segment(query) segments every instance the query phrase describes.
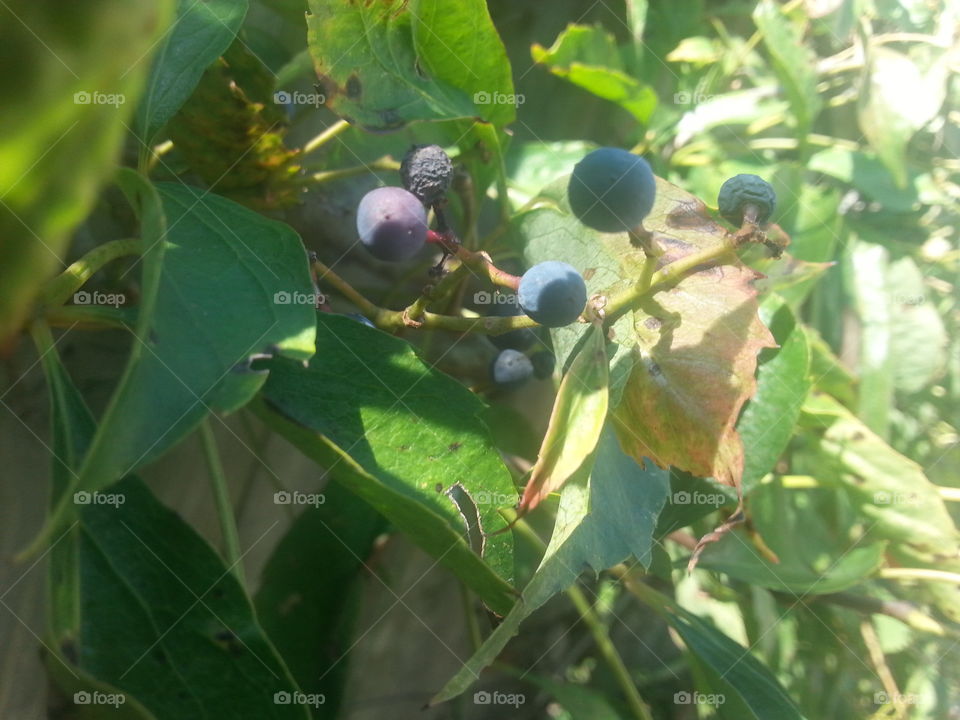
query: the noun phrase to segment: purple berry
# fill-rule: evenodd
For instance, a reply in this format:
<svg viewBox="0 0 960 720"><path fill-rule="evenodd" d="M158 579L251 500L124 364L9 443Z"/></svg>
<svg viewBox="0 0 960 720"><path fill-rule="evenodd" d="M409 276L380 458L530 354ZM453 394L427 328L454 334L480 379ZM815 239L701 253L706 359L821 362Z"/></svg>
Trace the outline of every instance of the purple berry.
<svg viewBox="0 0 960 720"><path fill-rule="evenodd" d="M393 262L405 261L411 258L424 246L428 229L425 209L418 198L406 190L395 187L380 187L369 192L361 199L357 212L357 229L362 243L371 254L381 260Z"/></svg>

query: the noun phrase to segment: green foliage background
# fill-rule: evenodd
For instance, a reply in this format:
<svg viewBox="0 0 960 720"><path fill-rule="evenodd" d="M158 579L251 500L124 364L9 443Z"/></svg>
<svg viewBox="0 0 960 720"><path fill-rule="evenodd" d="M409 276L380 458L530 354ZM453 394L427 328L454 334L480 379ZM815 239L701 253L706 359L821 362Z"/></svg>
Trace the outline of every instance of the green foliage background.
<svg viewBox="0 0 960 720"><path fill-rule="evenodd" d="M108 1L66 20L17 2L1 9L3 48L32 75L5 79L0 155L0 348L6 361L3 395L21 381L15 361L41 366L47 382L52 489L45 523L19 560L29 563L49 546L44 660L60 692L124 692L126 717L366 718L359 674L390 674L396 645L368 669L351 663L366 635L363 581L372 572L380 596L403 603L378 553L401 535L429 556L465 600L454 616L459 648L448 682L395 699L396 717L422 717L695 718L953 718L960 712L960 534L955 527L960 490L960 212L960 6L948 0L698 2L442 1L260 0L184 3L174 13L143 6L125 27ZM397 183L398 160L413 142L442 143L460 168L447 210L465 243L512 272L557 254L586 271L592 293L636 279L616 240L599 239L569 218L562 195L570 167L596 144L630 148L648 158L660 180L662 215L700 197L711 209L723 180L746 171L771 180L779 199L770 234L792 240L782 260L751 247L742 260L761 274L759 317L778 345L760 351L756 393L740 415L747 522L705 551L695 572L685 572L691 548L735 511L737 493L713 480L637 462L604 414L563 417L579 467L564 487L510 533L503 532L540 446L554 398L565 373L598 381L614 407L631 388L633 334L649 308L617 324L609 344L580 324L537 337L557 354L557 376L509 394L486 380L494 348L479 334L365 326L288 299L323 294L323 311L401 310L421 293L433 255L398 269L373 262L355 248L352 210L365 190ZM319 466L308 490L326 501L283 519L263 567L248 568L234 519L249 505L277 509L275 495L295 491L264 461L257 435L273 431ZM195 434L203 442L205 466L190 470L216 497L219 548L156 499L155 461ZM229 498L214 432L232 412L256 461L238 500ZM92 389L91 372L61 349L86 342L86 329L99 331L116 355L108 388ZM486 287L470 277L435 312L474 319L486 311L470 299ZM72 294L82 288L120 294L118 306L86 306ZM117 107L77 104L74 92L124 93ZM304 246L342 277L342 284L312 276ZM520 706L478 704L474 691L523 695ZM128 499L115 507L77 502L75 492ZM114 716L73 702L64 717ZM599 373L584 347L611 361ZM301 692L324 703L282 702ZM29 330L38 354L18 340Z"/></svg>

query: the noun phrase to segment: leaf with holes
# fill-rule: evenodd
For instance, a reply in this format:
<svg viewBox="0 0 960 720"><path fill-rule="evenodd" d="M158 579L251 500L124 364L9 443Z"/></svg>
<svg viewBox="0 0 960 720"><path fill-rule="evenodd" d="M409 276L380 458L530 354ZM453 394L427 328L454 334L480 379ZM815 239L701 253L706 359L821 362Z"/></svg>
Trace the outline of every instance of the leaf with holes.
<svg viewBox="0 0 960 720"><path fill-rule="evenodd" d="M513 121L516 107L509 100L513 93L509 61L483 0L465 0L455 3L432 0L391 0L375 3L340 0L308 0L308 44L328 107L350 122L371 130L393 130L413 121L465 118L480 118L501 127Z"/></svg>

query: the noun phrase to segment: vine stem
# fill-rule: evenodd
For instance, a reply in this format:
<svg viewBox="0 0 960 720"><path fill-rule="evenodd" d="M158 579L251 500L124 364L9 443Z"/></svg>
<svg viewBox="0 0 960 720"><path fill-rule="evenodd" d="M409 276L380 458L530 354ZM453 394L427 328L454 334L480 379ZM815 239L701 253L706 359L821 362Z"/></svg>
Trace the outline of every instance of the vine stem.
<svg viewBox="0 0 960 720"><path fill-rule="evenodd" d="M704 266L711 266L722 260L727 256L733 257L739 242L734 236L728 235L722 242L715 246L680 258L652 273L645 288L643 273L638 281L628 288L618 293L606 297L604 307L605 316L609 320L615 319L638 304L645 297L659 290L677 283L685 277Z"/></svg>
<svg viewBox="0 0 960 720"><path fill-rule="evenodd" d="M898 568L882 568L879 572L879 576L886 579L911 580L915 579L920 580L928 580L960 584L960 573L926 568Z"/></svg>
<svg viewBox="0 0 960 720"><path fill-rule="evenodd" d="M574 585L564 591L587 626L604 661L612 672L627 700L633 715L638 720L654 720L651 711L640 695L621 656L610 638L608 631L588 600L578 586ZM526 521L510 513L513 527L523 537L542 552L546 551L547 545Z"/></svg>
<svg viewBox="0 0 960 720"><path fill-rule="evenodd" d="M311 153L350 128L350 124L344 120L339 120L326 128L320 133L306 143L303 147L301 155L305 155Z"/></svg>
<svg viewBox="0 0 960 720"><path fill-rule="evenodd" d="M108 242L98 246L67 267L64 271L51 280L44 290L43 301L46 307L64 305L89 279L94 274L112 260L125 256L140 254L144 248L140 239L122 239Z"/></svg>
<svg viewBox="0 0 960 720"><path fill-rule="evenodd" d="M945 626L910 603L899 600L885 600L868 596L861 596L847 592L836 593L817 596L816 601L852 609L867 615L880 614L893 618L918 631L941 637L948 637L954 639L960 639L960 633L954 628ZM785 599L790 602L790 597L785 595Z"/></svg>
<svg viewBox="0 0 960 720"><path fill-rule="evenodd" d="M300 185L315 185L350 177L369 173L375 171L394 171L399 170L400 164L387 155L367 164L338 169L322 171L307 174L297 179Z"/></svg>
<svg viewBox="0 0 960 720"><path fill-rule="evenodd" d="M239 538L233 509L230 501L228 488L215 437L208 419L204 419L199 428L205 457L208 467L213 494L224 544L224 548L230 568L242 586L245 586L245 582Z"/></svg>
<svg viewBox="0 0 960 720"><path fill-rule="evenodd" d="M424 311L413 324L422 328L496 335L518 329L536 327L537 323L525 315L508 317L482 317L476 318L448 316ZM367 299L333 271L320 261L314 261L313 266L316 273L318 282L326 282L357 307L361 313L382 329L391 331L412 325L405 311L392 311L379 307Z"/></svg>
<svg viewBox="0 0 960 720"><path fill-rule="evenodd" d="M953 502L960 502L960 488L941 486L937 486L937 491L944 501Z"/></svg>

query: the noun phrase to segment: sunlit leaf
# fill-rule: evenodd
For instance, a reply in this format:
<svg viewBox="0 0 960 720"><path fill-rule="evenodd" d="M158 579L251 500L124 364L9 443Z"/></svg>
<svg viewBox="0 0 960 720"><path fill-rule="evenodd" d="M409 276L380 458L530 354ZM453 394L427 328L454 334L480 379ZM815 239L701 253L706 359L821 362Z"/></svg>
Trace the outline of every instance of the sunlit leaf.
<svg viewBox="0 0 960 720"><path fill-rule="evenodd" d="M333 0L308 0L308 43L327 105L343 118L371 130L393 130L413 121L479 117L500 127L511 122L515 115L512 79L505 51L483 1L469 0L453 4L430 0L391 0L374 4Z"/></svg>
<svg viewBox="0 0 960 720"><path fill-rule="evenodd" d="M945 62L937 61L926 72L908 56L889 47L870 43L867 55L867 67L858 98L858 116L860 127L873 149L892 174L898 187L907 188L908 178L906 151L907 145L914 133L933 119L943 104L946 92L947 68Z"/></svg>
<svg viewBox="0 0 960 720"><path fill-rule="evenodd" d="M323 348L306 367L294 361L274 361L263 394L264 403L259 409L263 418L300 450L326 468L331 478L353 491L455 573L496 612L506 613L512 605L513 543L499 510L516 506L517 495L511 476L495 451L482 417L485 408L481 400L458 382L427 365L406 342L342 316L320 313L317 319L318 342ZM472 545L472 528L484 531L477 548Z"/></svg>
<svg viewBox="0 0 960 720"><path fill-rule="evenodd" d="M93 207L102 184L112 176L123 145L123 134L144 84L151 51L168 24L174 7L170 0L92 0L81 5L20 2L0 7L0 41L9 69L0 76L0 93L4 108L0 116L0 298L0 344L21 327L42 283L59 268L72 231L81 223Z"/></svg>
<svg viewBox="0 0 960 720"><path fill-rule="evenodd" d="M632 114L640 123L647 123L657 105L657 96L652 88L626 72L614 36L601 28L571 24L561 33L549 50L538 44L532 45L531 52L534 62L545 65L555 74L603 99L616 103Z"/></svg>
<svg viewBox="0 0 960 720"><path fill-rule="evenodd" d="M530 511L552 492L560 488L587 460L593 453L606 420L609 397L609 372L603 328L594 324L587 332L584 342L562 380L538 458L533 468L520 502L519 512L523 514Z"/></svg>

